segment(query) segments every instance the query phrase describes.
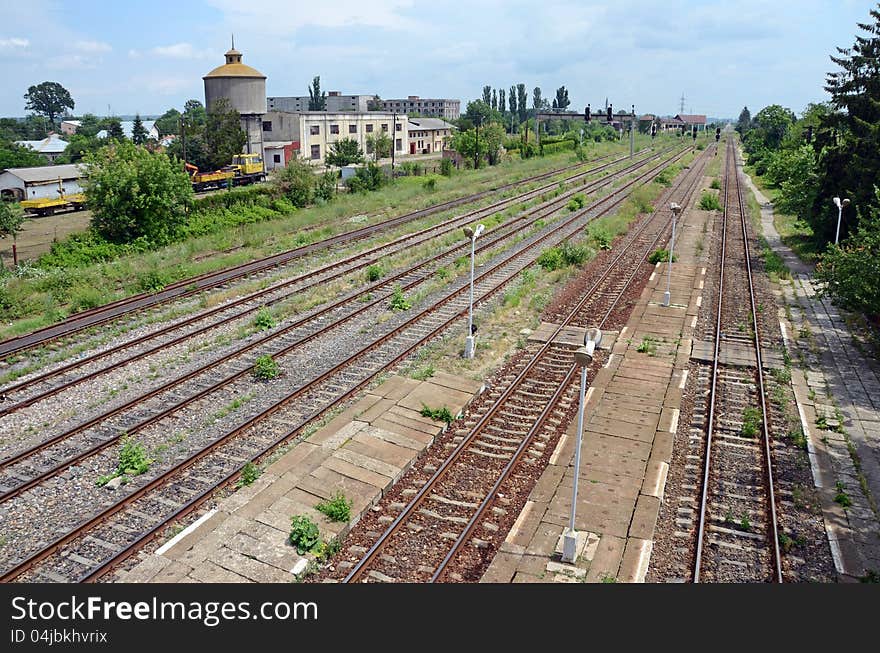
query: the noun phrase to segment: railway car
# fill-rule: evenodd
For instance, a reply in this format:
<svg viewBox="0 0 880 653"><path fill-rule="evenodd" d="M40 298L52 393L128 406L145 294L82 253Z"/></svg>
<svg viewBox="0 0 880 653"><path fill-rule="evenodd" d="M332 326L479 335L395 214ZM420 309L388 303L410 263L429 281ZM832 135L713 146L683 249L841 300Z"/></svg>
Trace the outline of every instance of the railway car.
<svg viewBox="0 0 880 653"><path fill-rule="evenodd" d="M266 175L265 168L260 154L240 154L233 157L231 164L220 169L210 172L200 172L196 166L186 163L185 167L190 176L194 191L200 191L238 186L265 181Z"/></svg>
<svg viewBox="0 0 880 653"><path fill-rule="evenodd" d="M84 193L78 193L66 194L62 181L59 177L58 182L58 197L44 197L21 201L20 205L26 213L42 216L53 215L56 211L71 209L78 211L85 208L86 201Z"/></svg>

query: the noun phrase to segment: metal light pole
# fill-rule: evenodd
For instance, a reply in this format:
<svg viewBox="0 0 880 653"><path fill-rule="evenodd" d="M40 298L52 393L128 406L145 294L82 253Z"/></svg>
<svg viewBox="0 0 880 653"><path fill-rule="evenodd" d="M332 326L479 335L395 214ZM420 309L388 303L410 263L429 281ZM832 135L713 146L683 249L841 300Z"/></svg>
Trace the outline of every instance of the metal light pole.
<svg viewBox="0 0 880 653"><path fill-rule="evenodd" d="M602 333L598 328L594 327L586 331L584 337L584 346L575 351L575 364L581 367L581 378L577 434L577 442L575 452L575 463L572 500L570 514L569 526L563 534L562 562L574 563L577 557L577 544L578 536L575 525L576 510L584 417L587 374L587 369L593 358L594 351L601 341Z"/></svg>
<svg viewBox="0 0 880 653"><path fill-rule="evenodd" d="M850 204L850 199L844 199L842 201L840 197L834 197L833 200L834 204L838 207L839 211L835 240L835 244L838 245L840 227L842 218L842 210Z"/></svg>
<svg viewBox="0 0 880 653"><path fill-rule="evenodd" d="M632 115L630 129L630 158L633 158L634 154L634 137L635 123L636 117L635 119L634 103L632 106Z"/></svg>
<svg viewBox="0 0 880 653"><path fill-rule="evenodd" d="M395 160L396 140L396 112L392 111L393 122L392 123L391 163L391 176L393 181Z"/></svg>
<svg viewBox="0 0 880 653"><path fill-rule="evenodd" d="M470 359L474 358L475 348L475 330L473 324L473 298L474 276L475 242L485 228L483 224L478 224L475 230L467 225L463 230L466 237L470 238L471 242L471 265L468 322L468 334L466 338L464 357Z"/></svg>
<svg viewBox="0 0 880 653"><path fill-rule="evenodd" d="M671 295L671 272L673 260L676 220L683 208L674 202L670 204L670 208L673 214L672 229L672 234L669 247L667 264L668 270L667 289L664 295L664 299L663 306L667 307L670 305Z"/></svg>

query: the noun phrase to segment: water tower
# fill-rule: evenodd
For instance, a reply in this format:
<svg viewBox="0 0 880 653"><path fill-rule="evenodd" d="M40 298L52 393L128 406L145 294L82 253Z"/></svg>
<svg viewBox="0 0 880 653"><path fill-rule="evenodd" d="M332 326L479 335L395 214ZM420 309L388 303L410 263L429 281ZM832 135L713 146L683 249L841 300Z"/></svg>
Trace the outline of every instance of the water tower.
<svg viewBox="0 0 880 653"><path fill-rule="evenodd" d="M262 154L262 118L266 111L266 76L255 69L242 63L242 53L235 49L233 40L231 49L225 53L226 64L216 68L203 77L205 90L205 107L210 110L214 102L222 98L228 99L230 106L239 112L241 117L241 125L247 136L245 152Z"/></svg>

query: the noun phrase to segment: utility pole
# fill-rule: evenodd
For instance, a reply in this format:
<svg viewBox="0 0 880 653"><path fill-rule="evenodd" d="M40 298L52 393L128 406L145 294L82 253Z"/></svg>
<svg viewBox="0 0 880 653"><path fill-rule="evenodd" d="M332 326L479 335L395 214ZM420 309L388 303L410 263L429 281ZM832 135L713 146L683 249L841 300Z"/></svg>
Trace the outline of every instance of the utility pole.
<svg viewBox="0 0 880 653"><path fill-rule="evenodd" d="M630 158L633 158L634 154L634 137L635 123L636 117L635 119L634 103L632 106L632 115L630 129Z"/></svg>
<svg viewBox="0 0 880 653"><path fill-rule="evenodd" d="M682 95L680 99L680 114L684 114L685 102L685 96L683 92Z"/></svg>
<svg viewBox="0 0 880 653"><path fill-rule="evenodd" d="M395 162L396 138L396 111L392 111L393 122L392 123L392 133L391 156L391 176L393 181L394 168Z"/></svg>
<svg viewBox="0 0 880 653"><path fill-rule="evenodd" d="M475 121L476 139L476 143L474 159L474 169L476 170L478 169L479 149L479 127L481 120L479 119Z"/></svg>

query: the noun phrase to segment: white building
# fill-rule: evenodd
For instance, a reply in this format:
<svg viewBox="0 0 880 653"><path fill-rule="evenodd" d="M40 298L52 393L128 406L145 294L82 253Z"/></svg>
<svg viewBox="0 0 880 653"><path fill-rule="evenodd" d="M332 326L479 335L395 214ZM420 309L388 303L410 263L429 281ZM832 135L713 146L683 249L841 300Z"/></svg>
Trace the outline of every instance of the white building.
<svg viewBox="0 0 880 653"><path fill-rule="evenodd" d="M453 125L438 118L408 118L410 154L428 154L442 151L447 148L452 136Z"/></svg>
<svg viewBox="0 0 880 653"><path fill-rule="evenodd" d="M147 138L149 139L158 140L160 136L159 132L155 125L155 121L151 120L143 120L142 123L147 132ZM126 138L131 139L132 137L134 125L134 121L120 121L121 126ZM106 138L109 133L105 130L100 130L96 135L97 138Z"/></svg>
<svg viewBox="0 0 880 653"><path fill-rule="evenodd" d="M68 144L67 142L63 140L56 134L50 134L47 138L40 140L26 140L16 141L17 145L28 148L40 154L45 157L51 162L63 154Z"/></svg>
<svg viewBox="0 0 880 653"><path fill-rule="evenodd" d="M338 91L329 91L325 99L325 111L332 113L347 112L366 112L370 110L370 104L378 101L378 96L365 94L355 95L343 95ZM277 97L267 97L267 107L269 111L290 112L303 112L309 110L310 96L281 96Z"/></svg>
<svg viewBox="0 0 880 653"><path fill-rule="evenodd" d="M81 183L83 175L81 167L77 164L67 164L65 165L16 168L10 168L0 172L0 197L19 201L46 198L57 198L61 187L67 195L82 192Z"/></svg>

